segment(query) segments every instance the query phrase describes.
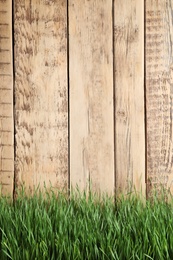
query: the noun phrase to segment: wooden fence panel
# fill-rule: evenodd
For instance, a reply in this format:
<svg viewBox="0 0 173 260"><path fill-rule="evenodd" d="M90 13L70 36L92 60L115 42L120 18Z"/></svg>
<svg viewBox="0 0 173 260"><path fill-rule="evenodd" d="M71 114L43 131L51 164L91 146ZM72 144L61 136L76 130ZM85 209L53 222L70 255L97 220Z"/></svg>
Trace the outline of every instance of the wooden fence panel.
<svg viewBox="0 0 173 260"><path fill-rule="evenodd" d="M41 189L45 182L48 188L49 184L60 189L67 188L68 178L68 106L67 83L67 0L61 0L56 1L48 0L14 0L15 5L14 16L15 24L14 28L15 32L15 128L16 132L15 137L15 180L17 186L24 183L28 189L33 189L40 185Z"/></svg>
<svg viewBox="0 0 173 260"><path fill-rule="evenodd" d="M173 5L173 1L161 0L156 1L152 0L146 0L146 20L145 18L146 25L146 96L147 118L147 161L148 193L152 187L159 189L160 184L173 192L173 127L172 123L173 119L173 53L173 25L172 21Z"/></svg>
<svg viewBox="0 0 173 260"><path fill-rule="evenodd" d="M70 180L73 187L77 184L81 190L85 189L91 180L92 190L97 191L105 191L111 194L114 192L114 132L113 109L113 80L112 23L112 1L106 0L95 0L87 1L69 0L69 72L70 94Z"/></svg>
<svg viewBox="0 0 173 260"><path fill-rule="evenodd" d="M115 79L115 130L116 152L116 191L127 193L133 185L137 191L145 191L145 153L144 108L144 0L138 0L134 1L130 0L125 1L119 0L114 0L114 45Z"/></svg>
<svg viewBox="0 0 173 260"><path fill-rule="evenodd" d="M13 61L12 42L12 1L6 0L0 0L0 179L3 194L12 194L14 185L13 179L15 175L15 186L25 183L28 189L50 183L58 189L67 188L69 178L73 188L77 183L82 191L87 186L90 180L94 191L105 191L113 194L115 186L117 191L128 192L133 184L137 191L141 190L145 191L145 163L147 177L148 189L162 185L173 192L173 139L172 114L173 93L172 89L173 81L173 58L172 49L173 35L172 12L173 0L129 0L125 1L115 0L92 0L88 1L66 0L14 0L14 40L15 60ZM146 123L144 116L144 63L145 65L146 101ZM15 96L13 112L13 62L15 77L14 84ZM13 113L15 118L15 138L14 136ZM145 27L145 48L144 45L144 25ZM68 115L71 121L68 127ZM145 155L145 141L147 151ZM70 157L70 170L68 168Z"/></svg>
<svg viewBox="0 0 173 260"><path fill-rule="evenodd" d="M13 75L12 44L12 0L0 0L0 184L3 186L1 191L4 195L8 195L12 196L13 192L14 180L14 149L13 142L14 138L13 123Z"/></svg>

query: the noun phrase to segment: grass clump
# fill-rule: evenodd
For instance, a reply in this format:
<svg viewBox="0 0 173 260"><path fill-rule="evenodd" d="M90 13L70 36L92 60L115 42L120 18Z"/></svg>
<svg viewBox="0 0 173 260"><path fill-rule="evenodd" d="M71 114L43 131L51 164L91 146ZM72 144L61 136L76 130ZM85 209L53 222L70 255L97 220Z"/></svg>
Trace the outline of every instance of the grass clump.
<svg viewBox="0 0 173 260"><path fill-rule="evenodd" d="M29 198L23 194L17 198L14 203L10 203L4 198L0 198L0 259L28 260L37 259L71 259L123 259L173 259L173 202L167 203L161 200L148 201L144 204L142 200L134 196L118 199L115 204L111 198L105 197L99 200L90 194L88 198L85 194L72 195L69 200L68 197L60 193L57 196L53 193L49 193L46 197L36 193L33 197Z"/></svg>

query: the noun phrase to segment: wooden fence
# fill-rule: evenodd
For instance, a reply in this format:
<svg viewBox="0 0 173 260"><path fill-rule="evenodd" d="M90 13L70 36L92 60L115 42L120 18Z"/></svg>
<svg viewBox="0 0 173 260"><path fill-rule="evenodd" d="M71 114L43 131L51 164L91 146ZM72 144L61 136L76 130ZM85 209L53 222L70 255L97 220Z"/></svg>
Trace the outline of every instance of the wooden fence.
<svg viewBox="0 0 173 260"><path fill-rule="evenodd" d="M166 188L173 191L173 110L173 0L30 0L0 0L0 174L1 192L12 196L21 184L25 184L26 189L31 191L38 186L51 185L58 189L67 189L77 184L81 190L85 189L91 182L93 191L102 191L111 194L115 191L127 193L133 186L137 191L148 192L153 187L157 187L161 184Z"/></svg>

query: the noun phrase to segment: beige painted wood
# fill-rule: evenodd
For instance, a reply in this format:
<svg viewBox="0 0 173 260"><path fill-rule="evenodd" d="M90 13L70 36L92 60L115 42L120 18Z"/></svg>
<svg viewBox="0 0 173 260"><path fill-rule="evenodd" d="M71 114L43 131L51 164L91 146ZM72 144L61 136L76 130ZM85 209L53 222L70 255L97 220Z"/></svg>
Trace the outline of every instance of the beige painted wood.
<svg viewBox="0 0 173 260"><path fill-rule="evenodd" d="M126 193L135 188L137 192L145 192L145 142L144 119L144 15L144 0L128 0L124 1L120 0L114 0L114 49L115 53L114 58L115 69L114 73L115 77L115 131L116 153L116 189L117 193Z"/></svg>
<svg viewBox="0 0 173 260"><path fill-rule="evenodd" d="M13 126L13 82L12 49L12 5L11 0L1 0L0 3L0 183L1 187L0 189L0 193L4 195L8 195L13 196L14 176L14 152L13 139L14 135Z"/></svg>
<svg viewBox="0 0 173 260"><path fill-rule="evenodd" d="M15 20L14 28L15 30L15 128L16 132L15 136L16 146L15 168L16 186L18 187L24 183L28 191L38 187L42 189L46 183L48 189L50 185L55 188L62 189L67 189L68 181L68 110L67 83L67 0L61 0L54 1L48 0L23 0L25 1L15 0L14 16Z"/></svg>
<svg viewBox="0 0 173 260"><path fill-rule="evenodd" d="M91 184L92 190L97 192L102 191L113 195L114 189L114 140L113 107L113 79L112 22L112 1L106 0L95 0L87 1L69 0L69 72L70 94L70 185L75 188L77 184L79 189L83 190L89 187L89 181Z"/></svg>
<svg viewBox="0 0 173 260"><path fill-rule="evenodd" d="M172 21L173 5L173 1L160 0L156 1L148 0L146 2L146 94L147 116L147 166L148 188L148 193L152 187L159 189L160 185L167 189L170 189L173 193L173 125L172 127L173 116L173 54L172 50L173 46L173 26Z"/></svg>

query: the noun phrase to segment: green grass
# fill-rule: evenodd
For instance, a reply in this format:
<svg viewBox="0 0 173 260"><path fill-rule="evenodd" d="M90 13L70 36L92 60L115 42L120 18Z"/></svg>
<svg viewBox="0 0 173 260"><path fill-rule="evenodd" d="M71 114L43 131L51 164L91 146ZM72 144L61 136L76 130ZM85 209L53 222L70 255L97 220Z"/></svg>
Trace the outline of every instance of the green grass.
<svg viewBox="0 0 173 260"><path fill-rule="evenodd" d="M0 198L0 259L30 260L35 259L73 259L120 259L124 260L137 259L173 259L173 202L167 203L162 200L154 199L152 202L148 201L146 203L134 196L130 196L126 199L120 198L115 204L111 198L104 198L99 202L96 197L90 196L86 199L85 194L81 195L71 196L70 200L64 194L59 194L58 198L52 193L44 198L40 195L34 195L31 199L21 194L14 203L9 203L6 199Z"/></svg>

